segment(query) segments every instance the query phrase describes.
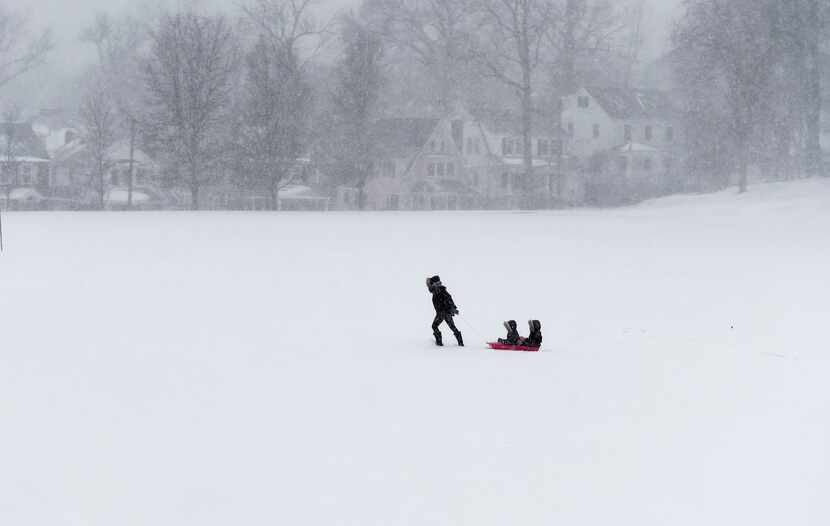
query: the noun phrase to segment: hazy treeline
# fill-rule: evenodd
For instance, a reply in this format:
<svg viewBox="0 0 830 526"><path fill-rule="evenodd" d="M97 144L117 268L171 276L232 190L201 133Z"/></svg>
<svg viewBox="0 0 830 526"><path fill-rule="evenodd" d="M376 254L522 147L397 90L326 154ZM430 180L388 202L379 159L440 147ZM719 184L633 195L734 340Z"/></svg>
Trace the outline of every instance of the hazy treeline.
<svg viewBox="0 0 830 526"><path fill-rule="evenodd" d="M746 191L748 166L753 164L774 175L798 174L807 175L825 174L820 143L822 100L830 91L830 56L823 52L828 43L828 23L830 19L830 3L820 0L687 0L685 14L678 24L673 38L675 71L678 89L684 102L691 169L701 175L725 182L731 173L738 172L740 191Z"/></svg>
<svg viewBox="0 0 830 526"><path fill-rule="evenodd" d="M297 158L310 157L333 178L333 183L355 186L363 193L373 160L372 122L382 115L447 116L462 109L474 113L508 109L519 117L524 144L524 170L533 170L530 143L535 120L556 112L561 96L584 84L636 86L642 41L643 1L598 0L365 0L358 10L326 17L310 0L249 0L229 15L184 8L141 16L133 14L99 14L80 37L96 50L97 62L84 76L77 112L96 162L95 171L102 207L104 196L104 151L117 140L128 140L131 150L141 147L161 163L166 184L188 189L193 208L198 208L204 187L225 180L244 188L267 192L276 208L280 191L295 179ZM691 171L724 184L736 170L745 189L748 164L762 162L771 170L785 170L781 163L798 162L808 174L823 172L819 142L823 67L821 50L827 39L827 6L820 0L688 0L674 34L672 52L679 104L684 110ZM32 34L19 14L0 10L0 53L8 54L0 68L0 86L43 62L54 45L48 33Z"/></svg>

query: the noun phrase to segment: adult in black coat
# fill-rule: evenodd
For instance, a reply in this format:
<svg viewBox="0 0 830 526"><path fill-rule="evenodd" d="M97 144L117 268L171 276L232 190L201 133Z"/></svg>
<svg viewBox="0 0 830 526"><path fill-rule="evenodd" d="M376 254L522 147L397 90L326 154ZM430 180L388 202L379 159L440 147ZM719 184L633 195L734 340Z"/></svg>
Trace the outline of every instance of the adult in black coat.
<svg viewBox="0 0 830 526"><path fill-rule="evenodd" d="M437 346L443 346L442 338L442 334L439 327L441 323L446 323L452 331L457 341L459 346L464 346L462 334L455 325L452 317L460 312L454 302L452 297L447 290L442 284L438 275L427 279L427 285L428 289L432 294L432 300L436 313L432 326L434 336Z"/></svg>

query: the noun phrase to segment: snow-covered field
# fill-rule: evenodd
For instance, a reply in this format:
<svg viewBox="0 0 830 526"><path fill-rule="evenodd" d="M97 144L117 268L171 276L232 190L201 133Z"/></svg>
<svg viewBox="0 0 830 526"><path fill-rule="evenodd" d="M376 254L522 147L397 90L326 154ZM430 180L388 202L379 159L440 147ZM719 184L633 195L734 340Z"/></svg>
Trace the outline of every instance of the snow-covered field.
<svg viewBox="0 0 830 526"><path fill-rule="evenodd" d="M669 198L626 209L549 212L331 214L255 213L21 213L5 215L6 250L0 262L0 524L12 526L439 525L827 525L830 514L830 180L752 187L751 193ZM460 306L467 349L431 345L431 305L423 278L439 272ZM524 333L530 317L542 319L546 353L504 353L482 350L485 341L502 335L501 320L517 318Z"/></svg>

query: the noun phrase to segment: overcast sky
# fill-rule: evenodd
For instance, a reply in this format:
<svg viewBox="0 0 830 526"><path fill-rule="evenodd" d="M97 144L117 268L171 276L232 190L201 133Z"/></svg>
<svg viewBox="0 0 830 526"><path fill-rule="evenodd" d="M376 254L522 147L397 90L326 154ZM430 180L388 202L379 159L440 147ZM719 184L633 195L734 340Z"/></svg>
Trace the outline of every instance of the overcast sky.
<svg viewBox="0 0 830 526"><path fill-rule="evenodd" d="M58 45L46 70L26 77L26 86L21 82L12 90L19 92L11 96L21 98L20 92L31 95L32 88L39 85L44 94L37 99L52 98L52 91L46 88L56 72L68 72L77 70L90 62L94 57L90 46L79 43L78 38L81 29L90 23L97 12L104 11L114 13L128 9L132 10L143 9L139 6L158 7L164 5L171 6L196 2L210 8L234 9L241 0L0 0L0 4L28 13L36 26L48 26L52 28ZM654 59L666 50L668 36L681 0L646 0L645 33L645 48L641 58L645 63ZM350 5L358 5L360 0L317 0L319 10L327 9L334 13ZM42 105L45 100L38 100ZM42 77L39 83L37 77Z"/></svg>
<svg viewBox="0 0 830 526"><path fill-rule="evenodd" d="M80 29L99 11L104 10L114 12L126 7L148 2L145 0L0 0L11 7L28 11L38 23L52 26L59 39L65 44L75 40ZM648 46L655 49L660 47L668 33L671 17L682 0L647 0L648 5L646 21L652 36ZM237 0L196 0L209 6L231 8L238 4ZM357 4L358 0L327 0L333 9L352 3ZM175 5L189 0L149 0L149 3ZM652 55L652 49L648 52Z"/></svg>

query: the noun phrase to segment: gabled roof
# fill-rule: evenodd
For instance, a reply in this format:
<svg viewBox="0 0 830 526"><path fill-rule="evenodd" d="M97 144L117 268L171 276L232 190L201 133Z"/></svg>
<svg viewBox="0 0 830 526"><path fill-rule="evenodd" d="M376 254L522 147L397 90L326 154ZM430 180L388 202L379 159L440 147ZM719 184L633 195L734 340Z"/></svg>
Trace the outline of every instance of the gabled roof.
<svg viewBox="0 0 830 526"><path fill-rule="evenodd" d="M87 143L82 138L78 138L57 149L53 154L53 160L57 163L64 163L73 161L82 162L89 162L89 151ZM105 155L105 161L112 163L128 163L130 156L130 150L129 141L117 141L106 150ZM134 146L133 151L133 160L137 166L152 166L154 162L144 151Z"/></svg>
<svg viewBox="0 0 830 526"><path fill-rule="evenodd" d="M478 120L489 133L500 135L520 136L522 132L522 118L517 112L503 109L479 109L477 113ZM556 137L565 133L558 128L556 115L536 109L532 115L532 125L531 136Z"/></svg>
<svg viewBox="0 0 830 526"><path fill-rule="evenodd" d="M372 138L375 145L382 154L391 157L410 157L422 149L439 124L439 119L431 118L386 118L376 121L372 129Z"/></svg>
<svg viewBox="0 0 830 526"><path fill-rule="evenodd" d="M10 137L12 144L11 153L18 158L23 158L44 160L49 161L49 156L45 143L34 131L32 125L28 123L8 122L4 123L0 123L0 156L7 156L10 150L9 147Z"/></svg>
<svg viewBox="0 0 830 526"><path fill-rule="evenodd" d="M673 104L667 93L658 91L620 88L609 88L585 87L586 90L606 112L611 117L617 119L665 119L674 117L678 114L678 110Z"/></svg>

